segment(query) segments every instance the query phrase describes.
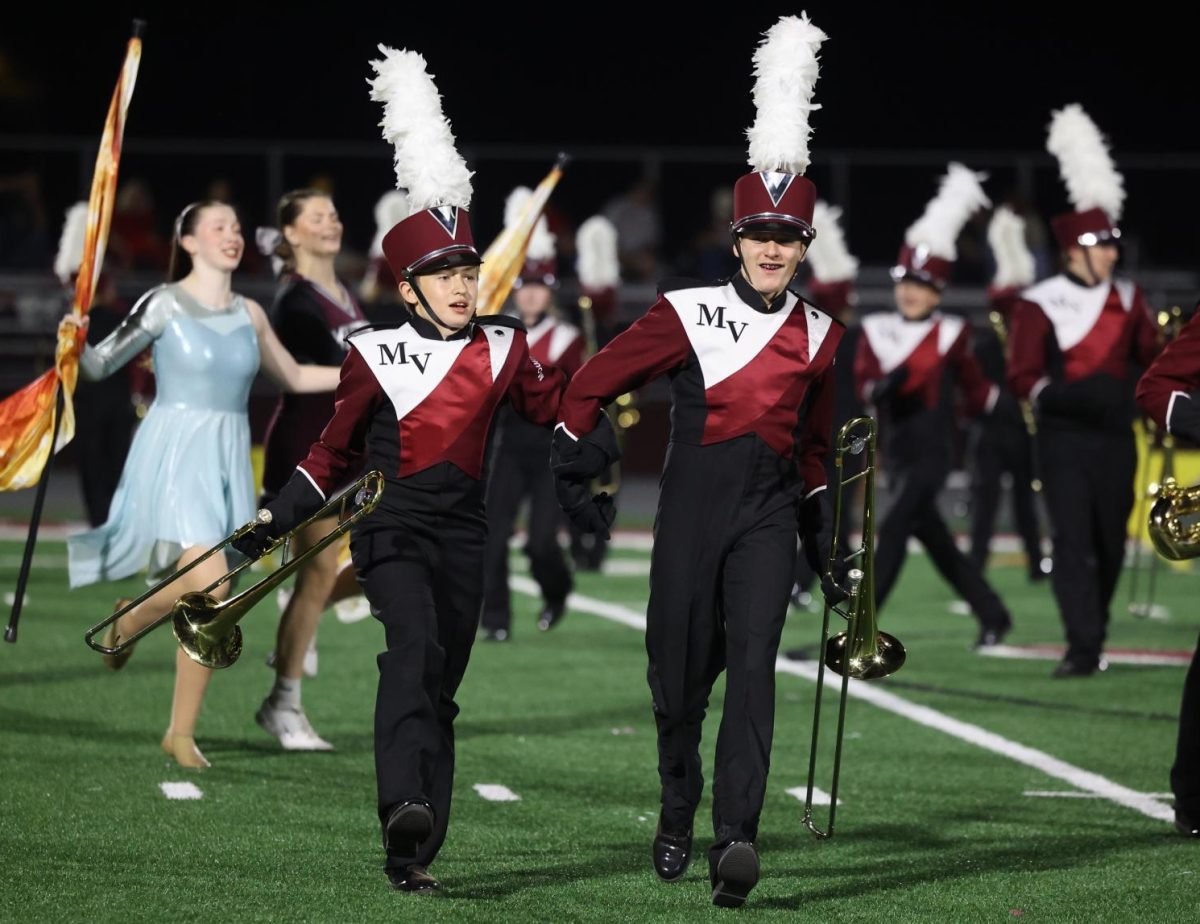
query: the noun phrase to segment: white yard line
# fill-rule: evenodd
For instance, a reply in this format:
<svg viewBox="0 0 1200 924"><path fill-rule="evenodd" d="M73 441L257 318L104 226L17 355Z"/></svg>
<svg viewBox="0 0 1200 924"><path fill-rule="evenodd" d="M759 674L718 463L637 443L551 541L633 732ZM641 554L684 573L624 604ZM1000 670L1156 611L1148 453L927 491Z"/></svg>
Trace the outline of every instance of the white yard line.
<svg viewBox="0 0 1200 924"><path fill-rule="evenodd" d="M1084 791L1167 823L1173 822L1173 810L1150 794L1136 791L1091 772L972 724L958 720L931 708L912 702L868 682L850 680L849 695L920 724L1042 772ZM600 616L633 628L645 629L645 615L626 607L573 593L567 601L570 608ZM816 682L816 664L789 661L779 657L775 670ZM512 576L509 583L513 590L532 596L540 595L536 583L528 578Z"/></svg>
<svg viewBox="0 0 1200 924"><path fill-rule="evenodd" d="M1104 654L1105 661L1113 664L1151 666L1188 666L1193 658L1190 653L1178 652L1117 652L1109 651ZM983 656L1007 659L1047 660L1058 661L1064 656L1064 647L1028 647L997 645L980 649L978 653Z"/></svg>
<svg viewBox="0 0 1200 924"><path fill-rule="evenodd" d="M1073 798L1081 798L1088 799L1103 798L1099 795L1091 792L1026 790L1023 794L1028 797ZM1145 795L1158 799L1169 799L1173 798L1173 793L1146 793Z"/></svg>
<svg viewBox="0 0 1200 924"><path fill-rule="evenodd" d="M813 805L827 806L830 805L830 794L814 786L813 791ZM807 786L790 788L786 790L787 794L791 795L801 802L805 802L807 798ZM844 805L843 800L838 798L838 805Z"/></svg>
<svg viewBox="0 0 1200 924"><path fill-rule="evenodd" d="M166 798L170 800L197 800L203 797L202 791L194 784L190 782L161 782L160 788Z"/></svg>
<svg viewBox="0 0 1200 924"><path fill-rule="evenodd" d="M492 802L512 802L519 801L521 797L505 786L500 784L493 784L475 783L472 788L485 800Z"/></svg>

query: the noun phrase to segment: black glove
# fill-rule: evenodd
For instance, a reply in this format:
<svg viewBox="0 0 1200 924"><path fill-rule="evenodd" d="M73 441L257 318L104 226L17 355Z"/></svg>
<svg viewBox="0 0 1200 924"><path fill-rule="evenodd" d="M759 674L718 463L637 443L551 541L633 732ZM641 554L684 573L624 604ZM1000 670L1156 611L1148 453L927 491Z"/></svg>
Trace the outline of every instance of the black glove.
<svg viewBox="0 0 1200 924"><path fill-rule="evenodd" d="M253 529L230 544L234 549L253 561L259 559L271 548L275 541L324 506L325 500L306 475L297 471L285 485L277 497L262 508L256 517Z"/></svg>
<svg viewBox="0 0 1200 924"><path fill-rule="evenodd" d="M1044 387L1037 395L1036 402L1039 410L1050 415L1075 419L1094 425L1112 424L1123 427L1128 423L1128 417L1132 407L1132 390L1128 382L1106 374L1096 374L1072 383L1053 382Z"/></svg>
<svg viewBox="0 0 1200 924"><path fill-rule="evenodd" d="M242 536L234 539L231 543L232 548L250 560L256 560L264 556L283 532L279 532L272 513L265 507L260 509L252 522L253 528Z"/></svg>
<svg viewBox="0 0 1200 924"><path fill-rule="evenodd" d="M605 491L592 497L585 484L558 478L555 482L558 502L571 521L580 531L601 536L606 540L610 538L610 527L614 520L616 511L613 499Z"/></svg>
<svg viewBox="0 0 1200 924"><path fill-rule="evenodd" d="M1190 394L1176 396L1167 423L1171 434L1182 438L1193 444L1200 444L1200 402Z"/></svg>
<svg viewBox="0 0 1200 924"><path fill-rule="evenodd" d="M606 414L601 414L596 427L589 433L576 440L569 435L563 427L556 428L553 434L551 448L551 468L557 478L571 481L584 482L600 476L610 465L619 460L621 455L611 423Z"/></svg>
<svg viewBox="0 0 1200 924"><path fill-rule="evenodd" d="M835 565L835 570L840 571L840 577L827 573L821 575L820 586L824 599L829 606L834 606L846 600L849 595L844 586L847 569L844 563L839 560Z"/></svg>
<svg viewBox="0 0 1200 924"><path fill-rule="evenodd" d="M874 381L869 387L869 402L877 405L889 399L901 388L908 378L908 368L904 365L900 365L881 378Z"/></svg>

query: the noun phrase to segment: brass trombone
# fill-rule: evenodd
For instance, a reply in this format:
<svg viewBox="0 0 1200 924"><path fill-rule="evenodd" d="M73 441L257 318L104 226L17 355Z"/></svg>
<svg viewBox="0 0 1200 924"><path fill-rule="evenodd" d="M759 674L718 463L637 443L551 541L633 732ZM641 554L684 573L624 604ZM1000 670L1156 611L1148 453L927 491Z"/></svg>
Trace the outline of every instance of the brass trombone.
<svg viewBox="0 0 1200 924"><path fill-rule="evenodd" d="M317 543L244 591L222 602L210 593L252 565L254 560L247 559L229 569L227 573L200 591L189 591L180 596L169 611L130 637L111 647L94 641L95 636L120 618L213 555L250 533L261 523L269 522L262 510L254 520L242 526L211 549L87 631L85 641L92 649L110 656L126 650L144 636L167 621L171 621L174 634L184 652L197 663L212 669L228 667L236 661L242 650L242 635L238 622L260 601L306 561L337 539L375 509L383 492L384 477L378 470L370 472L341 494L333 498L308 519L274 542L264 555L289 542L292 536L338 509L340 523ZM347 502L352 499L358 509L346 517Z"/></svg>
<svg viewBox="0 0 1200 924"><path fill-rule="evenodd" d="M846 563L856 565L848 572L846 584L847 598L840 606L825 604L819 652L823 654L818 670L807 790L803 824L820 839L832 837L834 829L849 678L868 680L889 676L905 664L906 652L899 640L889 634L878 631L874 599L874 485L876 442L876 426L873 417L860 417L847 422L840 430L835 444L836 492L834 496L833 531L828 569L832 575L836 563L847 487L859 480L865 481L862 536L859 548L846 557ZM825 667L842 676L828 824L822 831L813 820L813 799ZM848 477L843 474L845 456L861 456L865 452L862 470ZM829 626L831 610L848 621L847 630L829 638Z"/></svg>

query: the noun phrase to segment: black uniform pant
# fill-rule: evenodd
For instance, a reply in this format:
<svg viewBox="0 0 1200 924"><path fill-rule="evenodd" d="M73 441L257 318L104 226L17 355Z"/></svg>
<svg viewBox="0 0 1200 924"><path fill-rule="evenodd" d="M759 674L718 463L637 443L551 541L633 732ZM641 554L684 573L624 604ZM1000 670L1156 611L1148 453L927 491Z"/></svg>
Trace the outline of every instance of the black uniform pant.
<svg viewBox="0 0 1200 924"><path fill-rule="evenodd" d="M782 459L754 436L709 446L670 444L662 481L652 557L646 640L649 662L648 677L657 727L663 827L667 832L688 833L704 787L699 752L702 725L712 687L724 668L726 689L713 776L713 826L717 845L756 838L770 760L774 716L775 662L791 588L796 532L794 463Z"/></svg>
<svg viewBox="0 0 1200 924"><path fill-rule="evenodd" d="M913 465L891 470L892 500L879 528L875 552L875 576L876 606L881 607L895 584L907 554L907 540L914 535L925 547L936 570L971 607L983 627L998 627L1008 624L1010 617L1002 601L980 573L961 552L937 508L937 500L944 483L945 468L935 463L927 466Z"/></svg>
<svg viewBox="0 0 1200 924"><path fill-rule="evenodd" d="M1037 437L1046 505L1053 531L1053 557L1052 585L1065 629L1067 646L1066 658L1083 666L1094 666L1100 658L1107 631L1110 605L1123 563L1128 520L1133 504L1133 485L1136 467L1136 450L1132 431L1073 430L1042 426Z"/></svg>
<svg viewBox="0 0 1200 924"><path fill-rule="evenodd" d="M1171 785L1177 809L1193 820L1200 818L1200 639L1186 677L1182 699L1175 761L1171 771Z"/></svg>
<svg viewBox="0 0 1200 924"><path fill-rule="evenodd" d="M538 442L510 438L506 430L494 452L487 492L488 537L485 560L485 593L482 625L489 629L509 629L511 622L511 596L508 583L509 571L508 545L522 500L529 498L528 538L525 547L533 576L546 602L559 602L566 598L574 585L558 540L558 529L562 516L555 492L554 478L549 467L550 442L548 433L541 429Z"/></svg>
<svg viewBox="0 0 1200 924"><path fill-rule="evenodd" d="M1007 471L1012 478L1011 500L1015 523L1029 562L1030 572L1040 567L1041 547L1032 486L1033 473L1031 440L1023 426L1006 420L994 421L986 417L978 420L973 433L971 493L972 511L970 562L982 573L988 558L1002 491L1002 475Z"/></svg>
<svg viewBox="0 0 1200 924"><path fill-rule="evenodd" d="M442 503L426 497L413 506L394 482L388 481L380 507L352 538L353 561L375 617L384 625L387 649L377 657L379 675L374 731L379 817L383 825L397 803L421 799L432 805L435 821L434 831L415 857L388 853L387 867L429 866L445 839L450 812L454 770L454 720L460 710L454 699L465 672L477 628L482 595L482 570L485 529L479 497L463 499L462 485L447 484Z"/></svg>

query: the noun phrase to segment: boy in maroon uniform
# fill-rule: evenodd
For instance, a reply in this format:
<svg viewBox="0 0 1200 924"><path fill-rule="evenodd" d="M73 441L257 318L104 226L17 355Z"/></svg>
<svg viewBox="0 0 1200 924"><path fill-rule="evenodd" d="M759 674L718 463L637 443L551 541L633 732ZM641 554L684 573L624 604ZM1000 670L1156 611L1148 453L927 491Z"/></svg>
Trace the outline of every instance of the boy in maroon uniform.
<svg viewBox="0 0 1200 924"><path fill-rule="evenodd" d="M486 530L483 470L489 432L498 407L507 401L525 418L548 426L556 417L562 386L562 375L531 360L523 324L509 317L474 317L480 259L469 226L470 175L455 148L422 57L385 48L385 61L375 62L374 98L386 100L385 136L397 143L397 178L408 189L413 213L387 232L382 247L409 313L397 325L368 328L351 335L332 418L306 458L260 517L267 521L237 547L252 556L317 509L364 464L385 474L385 487L378 508L352 532L352 559L374 615L384 625L387 647L377 658L380 674L375 716L375 750L379 814L387 857L386 872L395 889L425 892L441 887L427 871L445 839L453 783L455 695L466 668L480 615ZM434 101L436 112L409 113L411 101ZM426 145L414 153L410 138L416 132ZM598 510L590 500L581 499L579 509Z"/></svg>
<svg viewBox="0 0 1200 924"><path fill-rule="evenodd" d="M1115 222L1125 195L1096 127L1076 104L1054 114L1048 147L1057 155L1077 210L1052 219L1053 229L1062 252L1065 271L1024 291L1013 311L1008 376L1015 397L1032 402L1037 416L1037 448L1047 510L1052 524L1054 565L1051 577L1068 644L1064 658L1052 673L1056 677L1090 676L1105 667L1102 657L1111 601L1124 559L1127 521L1132 508L1136 453L1132 428L1134 385L1130 364L1148 365L1157 351L1157 332L1141 289L1131 281L1114 278L1120 232Z"/></svg>

